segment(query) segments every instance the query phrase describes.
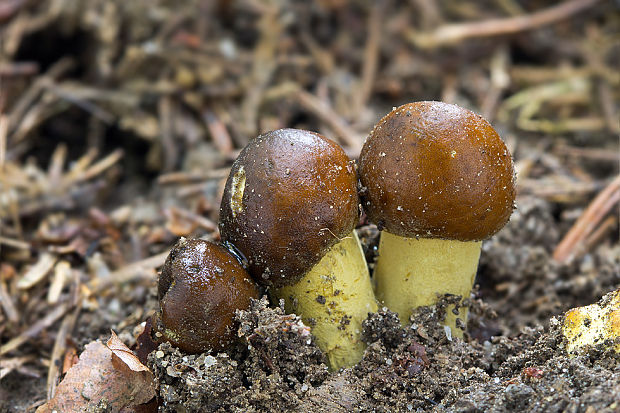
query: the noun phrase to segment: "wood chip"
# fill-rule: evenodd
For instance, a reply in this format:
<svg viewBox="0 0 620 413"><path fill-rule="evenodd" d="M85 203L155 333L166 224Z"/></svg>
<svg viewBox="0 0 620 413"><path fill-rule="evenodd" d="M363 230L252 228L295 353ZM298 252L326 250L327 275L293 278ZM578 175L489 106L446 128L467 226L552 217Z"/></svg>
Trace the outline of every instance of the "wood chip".
<svg viewBox="0 0 620 413"><path fill-rule="evenodd" d="M42 280L50 271L53 267L57 259L56 255L45 252L40 255L40 256L37 262L17 281L17 289L28 289L30 288Z"/></svg>

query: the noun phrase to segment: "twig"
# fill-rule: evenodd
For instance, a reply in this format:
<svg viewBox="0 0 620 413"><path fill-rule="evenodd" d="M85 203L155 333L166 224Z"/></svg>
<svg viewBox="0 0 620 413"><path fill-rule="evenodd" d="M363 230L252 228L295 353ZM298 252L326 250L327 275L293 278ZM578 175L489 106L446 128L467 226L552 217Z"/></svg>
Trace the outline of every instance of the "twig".
<svg viewBox="0 0 620 413"><path fill-rule="evenodd" d="M569 262L577 253L583 242L595 229L605 216L620 200L620 176L618 176L603 190L599 193L585 210L555 249L552 258L561 263Z"/></svg>
<svg viewBox="0 0 620 413"><path fill-rule="evenodd" d="M275 59L277 41L281 33L284 28L279 18L277 9L273 6L265 10L259 21L258 25L260 29L260 39L254 51L252 71L247 79L247 91L241 107L242 120L242 129L245 134L250 136L255 133L258 123L258 109L263 98L264 92L272 78L276 68Z"/></svg>
<svg viewBox="0 0 620 413"><path fill-rule="evenodd" d="M69 58L63 58L56 63L42 76L38 78L20 98L14 106L9 118L9 131L12 133L17 133L19 126L28 110L40 96L40 94L47 86L72 68L75 64L74 60ZM21 132L20 136L25 136L25 134Z"/></svg>
<svg viewBox="0 0 620 413"><path fill-rule="evenodd" d="M364 64L362 69L361 86L356 96L356 100L353 113L356 114L362 111L371 95L378 67L382 24L382 14L381 3L379 2L373 5L371 9L368 24L368 37L364 54Z"/></svg>
<svg viewBox="0 0 620 413"><path fill-rule="evenodd" d="M605 236L607 236L609 232L614 230L618 224L618 217L611 215L606 218L588 237L584 242L584 247L581 252L584 253L591 250L596 245L603 240Z"/></svg>
<svg viewBox="0 0 620 413"><path fill-rule="evenodd" d="M73 182L81 182L89 180L93 178L112 166L116 163L121 159L123 155L123 151L121 149L117 149L103 159L99 161L91 166Z"/></svg>
<svg viewBox="0 0 620 413"><path fill-rule="evenodd" d="M26 0L7 0L0 4L0 22L7 20L16 13L26 4Z"/></svg>
<svg viewBox="0 0 620 413"><path fill-rule="evenodd" d="M0 245L5 245L18 249L22 249L27 250L31 248L31 244L30 244L26 242L9 238L2 236L0 236Z"/></svg>
<svg viewBox="0 0 620 413"><path fill-rule="evenodd" d="M16 308L10 293L9 292L3 276L0 273L0 304L5 314L10 321L15 324L19 322L19 314Z"/></svg>
<svg viewBox="0 0 620 413"><path fill-rule="evenodd" d="M537 12L517 17L491 19L479 22L444 25L429 33L423 33L412 31L408 32L408 38L412 43L421 48L433 48L439 46L454 44L472 38L476 38L511 34L541 27L565 19L582 11L598 3L601 0L570 0Z"/></svg>
<svg viewBox="0 0 620 413"><path fill-rule="evenodd" d="M209 131L213 143L220 152L228 157L233 150L233 145L232 140L224 124L214 112L207 108L205 108L202 113L203 117Z"/></svg>
<svg viewBox="0 0 620 413"><path fill-rule="evenodd" d="M612 162L616 163L620 162L620 153L612 150L606 149L588 148L565 145L559 145L554 149L558 154L587 159L603 162Z"/></svg>
<svg viewBox="0 0 620 413"><path fill-rule="evenodd" d="M173 213L185 219L189 220L193 222L204 229L210 232L217 230L217 224L207 218L182 208L176 207L172 207L168 209Z"/></svg>
<svg viewBox="0 0 620 413"><path fill-rule="evenodd" d="M67 337L74 327L81 309L81 300L78 299L76 308L74 310L71 314L65 316L57 333L50 359L50 365L48 370L47 383L47 397L49 401L54 396L58 382L61 371L59 370L62 365L62 359L66 350ZM79 292L75 294L79 296Z"/></svg>
<svg viewBox="0 0 620 413"><path fill-rule="evenodd" d="M8 130L8 118L6 115L0 114L0 174L3 173L5 161L6 161L7 138Z"/></svg>
<svg viewBox="0 0 620 413"><path fill-rule="evenodd" d="M37 62L12 62L10 63L0 63L0 77L6 77L27 76L36 74L39 70L39 66Z"/></svg>
<svg viewBox="0 0 620 413"><path fill-rule="evenodd" d="M166 251L150 257L127 265L115 271L111 272L105 280L95 279L89 283L88 287L89 287L94 295L98 294L113 284L121 284L136 279L145 278L144 276L145 272L149 272L149 276L154 275L154 270L164 264L165 260L170 251Z"/></svg>
<svg viewBox="0 0 620 413"><path fill-rule="evenodd" d="M72 308L72 305L68 303L63 303L52 310L48 312L46 316L38 321L28 329L6 343L0 347L0 355L3 355L18 348L27 341L37 336L42 331L52 325L68 311Z"/></svg>
<svg viewBox="0 0 620 413"><path fill-rule="evenodd" d="M160 185L170 185L187 184L205 181L212 179L222 179L228 176L230 168L221 168L201 173L175 172L159 175L156 182Z"/></svg>
<svg viewBox="0 0 620 413"><path fill-rule="evenodd" d="M173 121L174 112L172 99L169 95L160 96L158 107L160 127L161 152L163 161L162 170L167 172L175 169L176 164L178 157L178 150L174 140Z"/></svg>
<svg viewBox="0 0 620 413"><path fill-rule="evenodd" d="M342 142L347 145L356 152L360 151L362 144L362 139L358 138L356 132L339 116L329 107L324 104L320 99L304 90L299 90L294 96L298 99L299 103L306 109L318 117L328 125Z"/></svg>
<svg viewBox="0 0 620 413"><path fill-rule="evenodd" d="M41 255L36 263L30 267L28 271L18 280L16 285L18 289L25 290L30 288L42 280L51 270L55 264L58 256L46 252Z"/></svg>

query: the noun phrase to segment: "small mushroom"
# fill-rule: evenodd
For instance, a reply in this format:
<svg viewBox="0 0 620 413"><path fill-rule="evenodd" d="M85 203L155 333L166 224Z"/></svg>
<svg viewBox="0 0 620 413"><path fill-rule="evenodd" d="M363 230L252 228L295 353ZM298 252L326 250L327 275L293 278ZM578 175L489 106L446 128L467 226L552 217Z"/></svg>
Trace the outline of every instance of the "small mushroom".
<svg viewBox="0 0 620 413"><path fill-rule="evenodd" d="M480 116L458 106L439 102L415 102L395 108L376 125L362 148L359 165L363 204L370 220L383 230L374 275L378 300L400 315L401 322L407 322L413 308L435 303L439 294L449 293L468 298L475 278L482 241L500 230L510 218L515 197L514 171L511 156L505 145L491 125ZM456 316L449 310L445 324L452 328L452 335L462 336L462 331L455 330Z"/></svg>
<svg viewBox="0 0 620 413"><path fill-rule="evenodd" d="M562 330L563 334L566 339L566 350L571 355L578 353L578 350L587 346L602 345L612 349L620 355L620 288L607 294L597 303L582 307L574 308L566 312L562 325Z"/></svg>
<svg viewBox="0 0 620 413"><path fill-rule="evenodd" d="M235 340L234 316L236 310L249 308L251 298L257 299L259 294L257 286L234 256L221 246L201 239L187 240L181 239L172 249L163 266L158 283L158 294L160 309L157 319L157 328L164 338L186 352L197 353L210 350L215 351L222 350Z"/></svg>
<svg viewBox="0 0 620 413"><path fill-rule="evenodd" d="M232 166L221 203L219 229L223 240L235 246L247 257L249 272L258 282L270 287L272 297L285 300L285 307L288 312L296 312L311 327L318 346L326 353L330 367L334 369L355 364L361 359L365 347L360 338L361 324L368 314L377 309L365 259L355 231L359 210L355 168L343 150L335 143L316 133L293 129L280 129L257 137L244 148Z"/></svg>

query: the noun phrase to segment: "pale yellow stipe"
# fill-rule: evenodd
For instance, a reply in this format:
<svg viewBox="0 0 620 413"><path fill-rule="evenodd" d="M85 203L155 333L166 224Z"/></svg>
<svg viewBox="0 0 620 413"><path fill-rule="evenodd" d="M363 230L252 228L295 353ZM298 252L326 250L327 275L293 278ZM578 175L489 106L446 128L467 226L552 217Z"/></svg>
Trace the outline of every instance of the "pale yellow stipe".
<svg viewBox="0 0 620 413"><path fill-rule="evenodd" d="M583 347L609 343L609 346L615 350L615 352L620 353L620 289L606 295L597 303L582 307L574 308L566 312L562 327L562 331L567 340L566 349L569 354L575 353L578 349Z"/></svg>
<svg viewBox="0 0 620 413"><path fill-rule="evenodd" d="M287 312L293 312L301 316L305 324L310 326L318 346L327 355L329 367L334 370L355 365L363 356L365 345L360 339L361 325L370 312L377 312L377 306L364 256L355 231L332 247L324 257L295 285L283 287L274 291L274 297L285 299L285 308Z"/></svg>
<svg viewBox="0 0 620 413"><path fill-rule="evenodd" d="M472 288L477 269L481 246L479 241L464 242L460 241L425 238L405 238L383 231L381 235L378 258L373 276L375 281L377 298L379 303L398 313L403 325L408 323L413 308L430 305L437 302L437 294L444 294L448 293L468 298ZM456 328L456 317L449 308L446 315L445 325L450 327L452 336L462 337L462 331ZM467 313L465 308L460 308L458 317L466 323Z"/></svg>

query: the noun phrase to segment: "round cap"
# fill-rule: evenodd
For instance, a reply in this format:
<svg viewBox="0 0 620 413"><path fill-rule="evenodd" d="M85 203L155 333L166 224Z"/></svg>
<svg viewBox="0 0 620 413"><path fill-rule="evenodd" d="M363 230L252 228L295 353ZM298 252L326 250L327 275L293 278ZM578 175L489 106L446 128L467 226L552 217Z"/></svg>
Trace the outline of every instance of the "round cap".
<svg viewBox="0 0 620 413"><path fill-rule="evenodd" d="M236 259L224 248L210 242L198 239L190 240L182 239L171 251L164 264L158 281L158 295L160 306L159 322L161 331L165 338L184 351L195 353L211 350L222 350L234 340L235 336L234 322L235 310L246 309L250 306L250 298L258 298L258 290L256 285Z"/></svg>
<svg viewBox="0 0 620 413"><path fill-rule="evenodd" d="M362 192L363 204L371 221L391 233L404 237L418 237L452 239L464 241L484 240L504 227L511 214L515 197L514 172L511 156L502 140L490 124L477 114L455 105L439 102L427 101L407 104L394 109L376 125L362 148L359 165L360 180L364 188Z"/></svg>
<svg viewBox="0 0 620 413"><path fill-rule="evenodd" d="M221 205L219 227L222 239L233 244L248 260L250 273L258 282L277 287L294 284L321 259L328 249L353 231L358 219L358 198L354 166L340 146L317 133L293 129L280 129L257 137L244 148L233 165L227 181Z"/></svg>

